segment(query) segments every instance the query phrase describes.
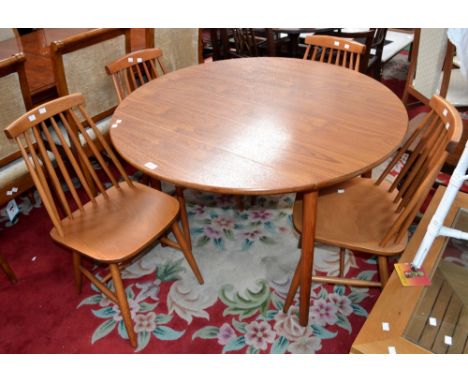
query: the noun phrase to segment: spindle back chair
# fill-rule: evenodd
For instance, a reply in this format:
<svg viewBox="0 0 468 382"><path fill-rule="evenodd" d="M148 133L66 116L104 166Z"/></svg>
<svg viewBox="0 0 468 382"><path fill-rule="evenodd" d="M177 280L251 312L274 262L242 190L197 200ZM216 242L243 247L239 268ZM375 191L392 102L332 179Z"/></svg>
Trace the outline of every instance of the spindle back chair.
<svg viewBox="0 0 468 382"><path fill-rule="evenodd" d="M82 274L86 277L120 308L131 345L138 346L119 269L127 265L134 257L168 230L172 230L178 243L172 243L182 251L199 282L204 283L201 273L176 221L179 210L179 204L176 199L142 184L133 182L83 106L85 100L81 94L73 94L49 102L28 112L11 124L5 131L7 136L16 141L54 227L50 233L53 240L72 250L76 288L80 291ZM99 279L82 265L82 255L108 265L111 273ZM84 149L85 143L103 171L98 174ZM46 153L45 139L49 142L56 159L56 167ZM48 130L53 128L64 149L59 150ZM94 133L94 138L102 147L102 153L91 138L89 130ZM114 294L105 283L111 279L115 290ZM74 149L65 144L65 132ZM82 186L81 192L75 186L76 181ZM83 127L82 120L86 121L90 129ZM91 191L93 187L99 191L98 195ZM86 178L83 168L91 175ZM70 193L64 192L63 183ZM81 142L78 136L78 131L83 138ZM63 128L58 127L59 120Z"/></svg>
<svg viewBox="0 0 468 382"><path fill-rule="evenodd" d="M118 98L120 102L128 95L139 87L152 80L157 78L162 75L168 73L162 60L163 54L162 50L158 48L149 48L143 50L132 52L105 66L107 73L111 75Z"/></svg>
<svg viewBox="0 0 468 382"><path fill-rule="evenodd" d="M312 276L314 281L340 284L363 287L384 287L388 279L388 257L401 254L407 246L408 230L429 192L450 150L461 139L462 123L460 116L454 107L440 97L434 96L430 102L431 111L398 151L377 180L359 177L324 191L319 196L317 209L316 240L325 244L340 247L340 264L339 277L325 276ZM344 277L344 248L377 256L380 281L359 280ZM293 216L294 226L300 233L302 229L302 202L300 196L294 205ZM299 283L299 265L294 276L285 306L285 312L291 304ZM390 181L386 179L393 169L403 162L403 166L397 175ZM407 149L412 145L416 147L408 156Z"/></svg>
<svg viewBox="0 0 468 382"><path fill-rule="evenodd" d="M360 70L361 57L365 54L366 47L361 43L343 38L333 36L321 35L313 35L305 37L306 50L303 59L328 63L348 68L356 71Z"/></svg>

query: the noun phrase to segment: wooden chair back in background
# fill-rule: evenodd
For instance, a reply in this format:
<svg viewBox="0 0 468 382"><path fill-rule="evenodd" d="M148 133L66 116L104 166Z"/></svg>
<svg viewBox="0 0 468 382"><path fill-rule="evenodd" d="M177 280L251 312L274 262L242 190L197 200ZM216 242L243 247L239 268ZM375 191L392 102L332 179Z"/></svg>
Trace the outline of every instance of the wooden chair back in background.
<svg viewBox="0 0 468 382"><path fill-rule="evenodd" d="M115 89L120 102L129 94L139 87L152 80L157 78L167 72L162 60L163 54L162 50L158 48L150 48L130 53L125 56L120 58L106 66L107 73L112 76Z"/></svg>
<svg viewBox="0 0 468 382"><path fill-rule="evenodd" d="M102 133L107 136L109 128L110 117L118 103L112 80L107 74L105 69L105 65L123 56L131 50L131 43L130 28L104 28L88 31L51 43L51 53L59 96L63 96L77 92L81 92L86 100L88 111Z"/></svg>
<svg viewBox="0 0 468 382"><path fill-rule="evenodd" d="M348 68L356 71L360 71L362 57L365 53L366 48L365 45L354 41L339 37L323 35L313 35L305 37L305 43L307 46L303 59L328 63Z"/></svg>

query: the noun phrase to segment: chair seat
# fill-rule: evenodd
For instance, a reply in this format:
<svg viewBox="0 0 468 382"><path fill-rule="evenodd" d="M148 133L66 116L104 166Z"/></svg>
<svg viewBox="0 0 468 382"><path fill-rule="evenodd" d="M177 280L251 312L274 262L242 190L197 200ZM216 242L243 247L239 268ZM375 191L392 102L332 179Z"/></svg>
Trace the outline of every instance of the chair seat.
<svg viewBox="0 0 468 382"><path fill-rule="evenodd" d="M134 188L130 188L126 183L120 183L120 190L115 187L107 189L108 199L107 201L101 193L96 199L98 204L94 206L90 201L85 205L83 214L78 210L73 213L73 219L67 218L62 220L64 235L60 236L55 227L50 232L53 239L69 248L96 260L109 263L122 261L137 253L154 240L158 235L166 230L175 219L179 210L179 204L176 199L154 189L138 183L134 183Z"/></svg>
<svg viewBox="0 0 468 382"><path fill-rule="evenodd" d="M397 193L396 189L391 193L387 192L389 185L384 181L379 185L375 185L374 180L365 178L356 178L337 187L321 193L318 200L316 230L316 240L322 243L364 252L382 255L391 255L400 254L405 249L407 242L407 237L397 244L391 242L385 247L381 247L379 243L388 231L397 217L393 200ZM293 218L294 224L297 230L302 232L302 201L296 201L294 205ZM336 192L342 188L343 193Z"/></svg>

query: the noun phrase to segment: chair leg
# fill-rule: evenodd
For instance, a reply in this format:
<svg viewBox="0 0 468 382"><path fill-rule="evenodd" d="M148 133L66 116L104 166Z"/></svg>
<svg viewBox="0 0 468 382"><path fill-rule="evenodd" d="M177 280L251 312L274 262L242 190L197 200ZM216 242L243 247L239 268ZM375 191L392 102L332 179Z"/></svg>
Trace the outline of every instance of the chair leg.
<svg viewBox="0 0 468 382"><path fill-rule="evenodd" d="M235 199L236 205L239 210L240 211L244 211L245 207L243 199L241 195L235 195Z"/></svg>
<svg viewBox="0 0 468 382"><path fill-rule="evenodd" d="M133 321L131 317L128 301L126 296L124 287L121 279L120 272L119 268L117 264L110 264L109 266L115 288L115 292L119 307L122 315L129 339L130 343L132 347L137 347L137 338L133 326Z"/></svg>
<svg viewBox="0 0 468 382"><path fill-rule="evenodd" d="M148 181L148 185L153 188L159 191L162 191L162 185L160 180L158 179L151 178L149 177Z"/></svg>
<svg viewBox="0 0 468 382"><path fill-rule="evenodd" d="M298 290L300 281L300 268L301 260L303 259L300 259L297 266L291 282L291 283L283 308L283 312L286 313L289 309Z"/></svg>
<svg viewBox="0 0 468 382"><path fill-rule="evenodd" d="M388 280L389 276L388 271L388 264L387 257L383 256L378 256L378 264L380 280L383 288L386 284Z"/></svg>
<svg viewBox="0 0 468 382"><path fill-rule="evenodd" d="M189 250L193 249L192 248L190 233L189 227L189 223L188 218L183 191L183 188L179 187L176 187L176 197L179 202L180 206L180 217L182 225L184 237L185 237Z"/></svg>
<svg viewBox="0 0 468 382"><path fill-rule="evenodd" d="M82 287L82 282L81 263L81 255L73 250L73 266L74 274L75 286L78 293L79 294L81 293Z"/></svg>
<svg viewBox="0 0 468 382"><path fill-rule="evenodd" d="M8 262L0 255L0 266L3 270L7 276L9 280L12 284L16 282L17 280L17 279L15 274L11 268Z"/></svg>
<svg viewBox="0 0 468 382"><path fill-rule="evenodd" d="M345 254L346 252L344 248L340 248L339 255L339 276L342 277L344 276L345 260Z"/></svg>
<svg viewBox="0 0 468 382"><path fill-rule="evenodd" d="M204 284L204 280L194 257L191 250L188 246L186 241L179 227L177 222L174 222L171 228L174 234L177 241L181 248L183 253L193 272L197 279L200 284Z"/></svg>

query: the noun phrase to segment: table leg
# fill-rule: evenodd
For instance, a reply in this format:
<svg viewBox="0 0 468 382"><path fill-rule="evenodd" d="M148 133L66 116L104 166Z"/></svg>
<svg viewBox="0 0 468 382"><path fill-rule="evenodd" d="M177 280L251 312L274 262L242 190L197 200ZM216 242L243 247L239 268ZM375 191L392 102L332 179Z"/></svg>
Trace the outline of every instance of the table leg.
<svg viewBox="0 0 468 382"><path fill-rule="evenodd" d="M315 235L318 191L304 193L303 199L302 214L302 251L300 265L300 324L303 326L307 326L308 322L312 277Z"/></svg>
<svg viewBox="0 0 468 382"><path fill-rule="evenodd" d="M186 240L190 250L192 250L191 236L190 234L188 218L185 201L184 195L183 193L184 189L176 186L176 197L179 202L180 206L180 215L183 231L184 236Z"/></svg>

